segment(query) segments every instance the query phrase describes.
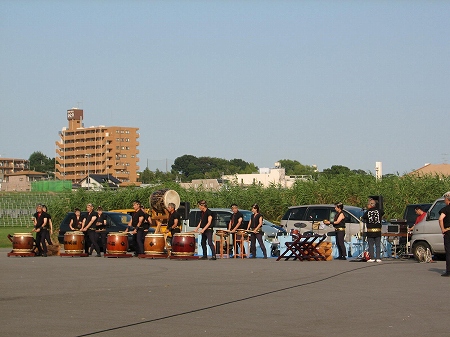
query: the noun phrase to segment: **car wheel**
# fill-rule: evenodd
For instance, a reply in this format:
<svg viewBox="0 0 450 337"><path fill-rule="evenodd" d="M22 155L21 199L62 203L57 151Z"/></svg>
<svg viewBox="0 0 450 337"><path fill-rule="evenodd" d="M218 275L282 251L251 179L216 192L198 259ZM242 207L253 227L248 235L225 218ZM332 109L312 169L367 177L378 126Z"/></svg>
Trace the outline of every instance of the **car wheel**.
<svg viewBox="0 0 450 337"><path fill-rule="evenodd" d="M431 249L429 244L425 242L420 242L413 245L413 254L416 260L420 262L426 262L427 259L431 259Z"/></svg>

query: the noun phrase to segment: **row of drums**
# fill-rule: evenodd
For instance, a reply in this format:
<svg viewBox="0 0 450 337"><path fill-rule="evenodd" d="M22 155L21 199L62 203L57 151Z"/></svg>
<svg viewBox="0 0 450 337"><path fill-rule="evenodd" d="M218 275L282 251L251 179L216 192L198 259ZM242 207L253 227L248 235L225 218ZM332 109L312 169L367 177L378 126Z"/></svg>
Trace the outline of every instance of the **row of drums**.
<svg viewBox="0 0 450 337"><path fill-rule="evenodd" d="M172 255L181 256L194 256L196 247L195 236L193 233L175 233L172 239ZM112 232L107 234L106 254L126 254L128 250L128 234L124 232ZM161 255L166 254L165 250L166 242L164 234L146 234L144 241L144 253L148 255ZM72 232L66 232L64 236L64 247L66 254L82 254L84 251L84 232L74 231Z"/></svg>

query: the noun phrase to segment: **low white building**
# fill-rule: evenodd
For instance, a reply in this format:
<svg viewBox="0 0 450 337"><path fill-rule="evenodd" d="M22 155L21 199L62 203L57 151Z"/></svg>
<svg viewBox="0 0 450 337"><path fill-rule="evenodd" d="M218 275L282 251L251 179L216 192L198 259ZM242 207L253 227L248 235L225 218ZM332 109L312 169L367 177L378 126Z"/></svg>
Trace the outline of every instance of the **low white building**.
<svg viewBox="0 0 450 337"><path fill-rule="evenodd" d="M282 187L289 188L293 186L296 181L300 179L303 180L310 178L310 176L300 176L296 175L290 176L286 176L285 172L285 168L277 167L273 168L260 168L258 173L250 174L246 174L226 175L222 176L222 180L227 180L233 183L236 183L240 185L245 185L260 184L265 187L268 187L272 185L278 185Z"/></svg>

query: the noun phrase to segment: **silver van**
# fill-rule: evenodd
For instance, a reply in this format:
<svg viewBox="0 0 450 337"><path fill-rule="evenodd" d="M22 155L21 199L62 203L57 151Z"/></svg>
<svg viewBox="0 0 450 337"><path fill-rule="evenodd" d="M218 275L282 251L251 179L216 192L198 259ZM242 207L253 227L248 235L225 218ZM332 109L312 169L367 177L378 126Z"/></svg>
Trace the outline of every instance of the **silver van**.
<svg viewBox="0 0 450 337"><path fill-rule="evenodd" d="M411 238L411 252L415 257L419 261L426 252L428 248L432 254L445 254L443 235L439 225L439 212L445 205L444 198L438 198L433 204L427 213L427 217L415 226Z"/></svg>

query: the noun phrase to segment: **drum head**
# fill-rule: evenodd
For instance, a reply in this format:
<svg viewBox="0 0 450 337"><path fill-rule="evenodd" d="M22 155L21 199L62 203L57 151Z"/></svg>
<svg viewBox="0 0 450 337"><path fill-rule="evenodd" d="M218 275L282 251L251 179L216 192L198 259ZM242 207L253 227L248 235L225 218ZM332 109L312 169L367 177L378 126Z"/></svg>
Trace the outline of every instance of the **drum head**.
<svg viewBox="0 0 450 337"><path fill-rule="evenodd" d="M164 195L164 204L167 209L169 203L174 203L175 205L175 209L178 209L180 205L180 199L179 195L176 191L172 190L168 190Z"/></svg>

